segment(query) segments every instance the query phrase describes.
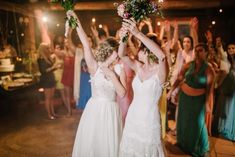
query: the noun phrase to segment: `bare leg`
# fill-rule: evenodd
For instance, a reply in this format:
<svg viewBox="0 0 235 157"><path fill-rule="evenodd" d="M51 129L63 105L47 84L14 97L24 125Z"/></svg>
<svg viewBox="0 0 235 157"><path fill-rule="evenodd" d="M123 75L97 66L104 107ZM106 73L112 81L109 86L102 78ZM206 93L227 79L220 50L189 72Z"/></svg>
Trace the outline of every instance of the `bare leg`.
<svg viewBox="0 0 235 157"><path fill-rule="evenodd" d="M71 111L71 106L70 101L71 93L70 95L71 88L68 86L66 86L64 87L65 91L65 97L67 109L68 110L68 114L66 115L71 116L72 112Z"/></svg>
<svg viewBox="0 0 235 157"><path fill-rule="evenodd" d="M67 109L66 105L66 101L65 92L64 88L59 90L60 92L60 94L62 98L63 103Z"/></svg>
<svg viewBox="0 0 235 157"><path fill-rule="evenodd" d="M50 109L53 116L55 116L54 105L54 93L55 89L53 88L51 88L50 91Z"/></svg>
<svg viewBox="0 0 235 157"><path fill-rule="evenodd" d="M49 118L51 119L52 115L50 107L50 89L49 88L45 88L44 90L45 102L45 107Z"/></svg>

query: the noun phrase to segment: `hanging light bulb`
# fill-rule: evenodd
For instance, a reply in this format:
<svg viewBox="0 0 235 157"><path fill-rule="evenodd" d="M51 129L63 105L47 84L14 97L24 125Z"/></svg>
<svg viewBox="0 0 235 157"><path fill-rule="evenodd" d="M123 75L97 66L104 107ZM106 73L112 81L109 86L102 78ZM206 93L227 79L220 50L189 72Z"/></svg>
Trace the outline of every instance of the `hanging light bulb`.
<svg viewBox="0 0 235 157"><path fill-rule="evenodd" d="M48 19L45 15L42 19L43 22L47 22L48 20Z"/></svg>
<svg viewBox="0 0 235 157"><path fill-rule="evenodd" d="M24 20L24 18L22 17L19 18L19 23L22 24L23 24Z"/></svg>
<svg viewBox="0 0 235 157"><path fill-rule="evenodd" d="M24 20L25 25L28 25L29 23L29 18L27 17L25 17Z"/></svg>
<svg viewBox="0 0 235 157"><path fill-rule="evenodd" d="M93 24L94 22L95 24L96 20L93 16L92 21Z"/></svg>

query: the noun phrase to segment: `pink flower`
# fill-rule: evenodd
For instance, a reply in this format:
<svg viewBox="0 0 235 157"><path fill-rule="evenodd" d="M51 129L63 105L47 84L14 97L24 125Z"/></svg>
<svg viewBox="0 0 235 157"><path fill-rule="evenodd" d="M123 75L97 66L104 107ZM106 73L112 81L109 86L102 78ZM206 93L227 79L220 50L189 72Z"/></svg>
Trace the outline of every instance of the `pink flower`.
<svg viewBox="0 0 235 157"><path fill-rule="evenodd" d="M123 16L123 18L127 19L127 17L128 19L130 14L127 12L125 12Z"/></svg>
<svg viewBox="0 0 235 157"><path fill-rule="evenodd" d="M124 17L125 5L124 4L120 4L117 9L118 11L118 15L122 17L123 18Z"/></svg>

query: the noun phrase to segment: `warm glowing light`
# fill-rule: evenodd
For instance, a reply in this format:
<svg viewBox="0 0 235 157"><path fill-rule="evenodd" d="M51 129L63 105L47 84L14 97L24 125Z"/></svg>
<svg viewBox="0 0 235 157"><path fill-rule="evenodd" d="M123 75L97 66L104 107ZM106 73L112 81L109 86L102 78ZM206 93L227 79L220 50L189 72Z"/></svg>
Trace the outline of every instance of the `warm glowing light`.
<svg viewBox="0 0 235 157"><path fill-rule="evenodd" d="M61 25L59 23L55 25L58 27Z"/></svg>
<svg viewBox="0 0 235 157"><path fill-rule="evenodd" d="M96 19L94 18L92 18L92 23L95 23L96 21Z"/></svg>
<svg viewBox="0 0 235 157"><path fill-rule="evenodd" d="M48 18L44 16L42 19L43 22L47 22L48 20Z"/></svg>
<svg viewBox="0 0 235 157"><path fill-rule="evenodd" d="M163 3L164 0L158 0L159 3Z"/></svg>
<svg viewBox="0 0 235 157"><path fill-rule="evenodd" d="M212 25L215 25L217 23L214 21L212 21Z"/></svg>
<svg viewBox="0 0 235 157"><path fill-rule="evenodd" d="M21 33L22 38L24 35L24 33Z"/></svg>
<svg viewBox="0 0 235 157"><path fill-rule="evenodd" d="M18 57L15 59L18 61L22 61L22 58Z"/></svg>
<svg viewBox="0 0 235 157"><path fill-rule="evenodd" d="M161 24L161 22L157 22L157 25L160 26Z"/></svg>
<svg viewBox="0 0 235 157"><path fill-rule="evenodd" d="M99 28L102 28L103 27L102 24L99 24Z"/></svg>
<svg viewBox="0 0 235 157"><path fill-rule="evenodd" d="M219 9L219 12L222 13L223 11L223 9Z"/></svg>
<svg viewBox="0 0 235 157"><path fill-rule="evenodd" d="M39 88L38 91L40 92L44 92L44 88Z"/></svg>

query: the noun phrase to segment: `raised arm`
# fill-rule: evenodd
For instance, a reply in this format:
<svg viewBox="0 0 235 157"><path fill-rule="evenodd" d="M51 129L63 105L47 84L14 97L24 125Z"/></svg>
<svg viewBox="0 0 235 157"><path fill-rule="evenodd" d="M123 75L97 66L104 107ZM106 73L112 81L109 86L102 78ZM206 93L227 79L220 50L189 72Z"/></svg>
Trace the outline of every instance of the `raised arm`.
<svg viewBox="0 0 235 157"><path fill-rule="evenodd" d="M69 52L73 53L70 55L75 55L76 48L74 44L73 45L72 36L72 31L73 31L71 27L68 27L68 35L67 33L68 44ZM69 21L66 21L66 26L68 22Z"/></svg>
<svg viewBox="0 0 235 157"><path fill-rule="evenodd" d="M136 22L134 20L124 19L123 25L125 29L126 29L138 39L154 54L158 57L159 61L163 61L165 59L165 55L159 46L155 42L150 39L137 29L136 24Z"/></svg>
<svg viewBox="0 0 235 157"><path fill-rule="evenodd" d="M133 41L132 42L132 38L134 41L134 38L132 34L129 34L128 41L128 45L133 55L136 56L138 51L138 50Z"/></svg>
<svg viewBox="0 0 235 157"><path fill-rule="evenodd" d="M104 30L107 37L111 36L110 35L109 30L107 25L103 25L103 30Z"/></svg>
<svg viewBox="0 0 235 157"><path fill-rule="evenodd" d="M172 48L174 44L178 44L179 37L178 36L178 25L177 21L174 21L173 25L174 29L173 37L172 44Z"/></svg>
<svg viewBox="0 0 235 157"><path fill-rule="evenodd" d="M99 34L96 27L97 26L91 26L91 29L93 36L94 34L94 38L97 46L100 42Z"/></svg>
<svg viewBox="0 0 235 157"><path fill-rule="evenodd" d="M119 34L121 39L120 42L118 50L118 54L120 58L122 61L122 62L126 63L129 67L135 71L137 70L136 61L131 60L127 55L126 53L127 49L127 43L122 41L122 37L126 34L124 29L122 29L124 28L120 29Z"/></svg>
<svg viewBox="0 0 235 157"><path fill-rule="evenodd" d="M214 86L215 81L214 79L215 73L212 68L213 67L208 66L207 70L206 71L207 79L206 94L206 112L211 113L212 107L213 104L209 104L212 102L209 100L212 100L211 96L213 96Z"/></svg>
<svg viewBox="0 0 235 157"><path fill-rule="evenodd" d="M97 67L97 63L93 55L91 48L89 44L88 38L78 18L74 12L70 10L70 11L67 12L67 16L73 16L77 19L78 25L78 27L76 27L76 30L79 37L82 43L84 50L84 57L88 67L89 71L91 74L92 76L96 71Z"/></svg>
<svg viewBox="0 0 235 157"><path fill-rule="evenodd" d="M148 31L150 31L147 33L155 33L153 31L152 22L150 18L149 18L145 20L144 21L148 27Z"/></svg>
<svg viewBox="0 0 235 157"><path fill-rule="evenodd" d="M194 45L197 45L198 43L198 20L195 16L192 20L191 18L190 24L191 28L191 35L193 39Z"/></svg>

